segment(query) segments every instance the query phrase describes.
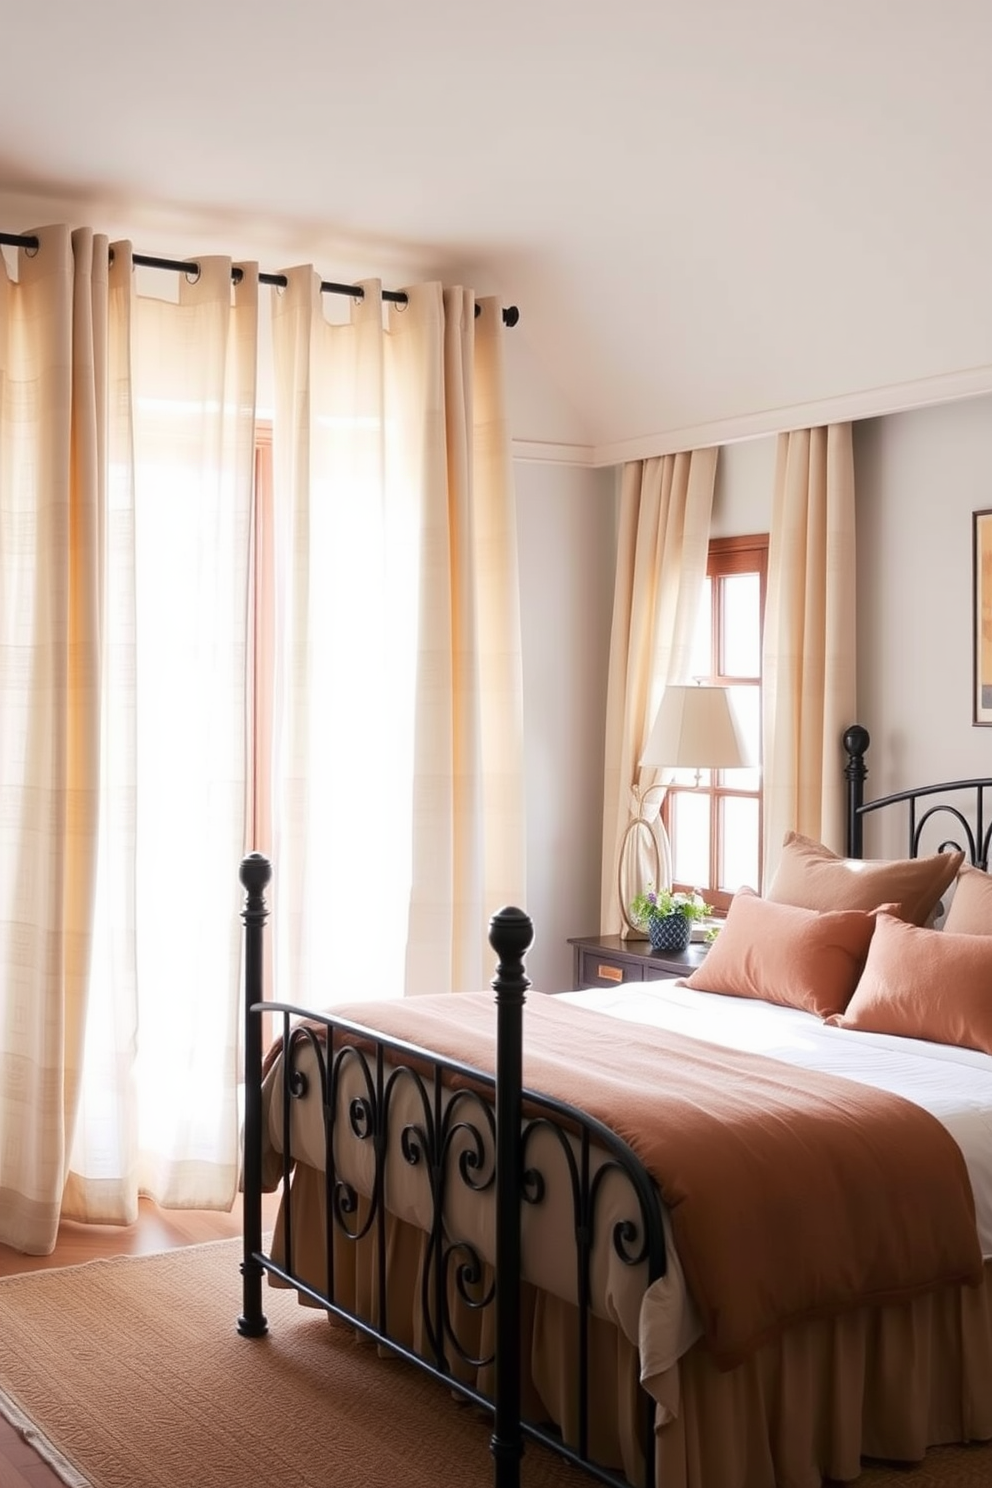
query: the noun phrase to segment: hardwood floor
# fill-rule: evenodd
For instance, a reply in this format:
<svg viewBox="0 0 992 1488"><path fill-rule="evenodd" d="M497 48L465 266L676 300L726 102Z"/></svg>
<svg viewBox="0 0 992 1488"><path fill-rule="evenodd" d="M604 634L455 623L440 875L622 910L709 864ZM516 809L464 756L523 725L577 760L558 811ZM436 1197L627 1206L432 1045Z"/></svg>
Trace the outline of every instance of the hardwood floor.
<svg viewBox="0 0 992 1488"><path fill-rule="evenodd" d="M198 1243L240 1236L242 1221L240 1200L230 1213L191 1211L166 1211L142 1199L137 1224L128 1227L83 1225L69 1222L61 1226L55 1250L48 1257L27 1256L0 1244L0 1277L79 1264L116 1255L150 1253ZM0 1488L63 1488L60 1479L0 1414ZM278 1196L269 1194L263 1201L263 1222L267 1228L274 1222Z"/></svg>

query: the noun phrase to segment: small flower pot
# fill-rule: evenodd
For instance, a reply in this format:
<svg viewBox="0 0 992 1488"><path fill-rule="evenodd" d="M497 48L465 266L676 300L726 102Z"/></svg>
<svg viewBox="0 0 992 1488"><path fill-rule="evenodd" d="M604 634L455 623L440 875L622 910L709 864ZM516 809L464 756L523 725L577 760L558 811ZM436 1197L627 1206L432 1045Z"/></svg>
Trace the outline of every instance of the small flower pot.
<svg viewBox="0 0 992 1488"><path fill-rule="evenodd" d="M691 932L691 923L688 917L683 914L676 912L664 916L652 914L647 921L648 936L654 949L658 950L682 952L689 947Z"/></svg>

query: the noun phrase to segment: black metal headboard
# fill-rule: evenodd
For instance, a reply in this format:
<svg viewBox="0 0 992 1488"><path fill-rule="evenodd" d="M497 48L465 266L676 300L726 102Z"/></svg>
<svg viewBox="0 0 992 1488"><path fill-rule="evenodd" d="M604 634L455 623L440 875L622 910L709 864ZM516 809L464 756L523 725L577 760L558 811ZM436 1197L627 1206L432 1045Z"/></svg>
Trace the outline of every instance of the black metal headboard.
<svg viewBox="0 0 992 1488"><path fill-rule="evenodd" d="M975 866L987 871L992 831L992 824L986 826L992 801L992 777L945 782L892 794L869 801L864 801L864 782L868 772L864 758L870 743L868 731L860 725L852 725L844 734L843 743L848 756L845 771L847 786L847 855L853 857L863 857L863 829L865 816L887 807L906 802L908 815L908 856L918 856L923 827L932 819L947 816L955 823L953 830L961 834L961 838L948 838L939 843L939 849L961 849ZM933 797L952 798L939 800L934 804L921 807L920 803Z"/></svg>

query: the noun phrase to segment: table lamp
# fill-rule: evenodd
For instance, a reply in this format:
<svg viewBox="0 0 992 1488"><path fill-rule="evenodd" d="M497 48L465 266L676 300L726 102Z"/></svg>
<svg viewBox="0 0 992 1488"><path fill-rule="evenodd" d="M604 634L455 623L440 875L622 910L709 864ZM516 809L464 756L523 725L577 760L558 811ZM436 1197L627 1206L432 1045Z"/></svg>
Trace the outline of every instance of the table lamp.
<svg viewBox="0 0 992 1488"><path fill-rule="evenodd" d="M702 769L728 769L745 767L752 763L749 750L731 706L728 689L722 685L667 685L640 760L640 765L673 770L689 768L695 771L698 787ZM624 866L632 837L646 839L654 869L650 881L661 887L661 863L657 839L650 820L644 814L644 803L652 792L668 789L668 781L655 783L640 790L634 789L638 815L627 825L621 844L618 865L618 892L622 922L628 933L642 933L630 920L624 884Z"/></svg>

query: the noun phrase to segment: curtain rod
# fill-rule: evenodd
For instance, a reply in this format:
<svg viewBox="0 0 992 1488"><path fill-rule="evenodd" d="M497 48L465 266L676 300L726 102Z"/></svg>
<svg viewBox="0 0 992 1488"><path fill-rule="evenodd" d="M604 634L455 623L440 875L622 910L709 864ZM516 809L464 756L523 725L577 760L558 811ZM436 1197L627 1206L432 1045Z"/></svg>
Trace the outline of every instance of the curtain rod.
<svg viewBox="0 0 992 1488"><path fill-rule="evenodd" d="M135 265L185 273L199 273L199 264L192 260L183 261L133 253L132 260ZM0 232L0 244L35 251L40 247L40 240L34 235L19 235ZM342 294L358 299L365 297L361 286L321 281L320 287L321 293ZM284 274L259 273L259 283L285 288L289 282ZM503 323L510 329L519 322L519 311L517 306L507 306L502 309ZM382 300L403 305L408 302L408 296L400 291L382 290ZM232 265L232 280L239 283L244 273L238 266ZM481 306L476 302L475 311L476 316L481 312Z"/></svg>

